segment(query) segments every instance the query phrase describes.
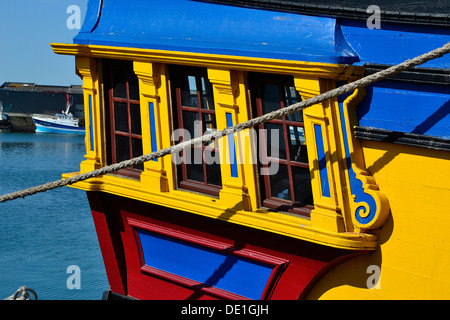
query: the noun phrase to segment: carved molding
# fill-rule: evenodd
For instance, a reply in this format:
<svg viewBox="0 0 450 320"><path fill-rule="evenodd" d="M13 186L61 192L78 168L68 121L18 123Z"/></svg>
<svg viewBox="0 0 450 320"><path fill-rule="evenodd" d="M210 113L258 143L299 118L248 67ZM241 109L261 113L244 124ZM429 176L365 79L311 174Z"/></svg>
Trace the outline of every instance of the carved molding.
<svg viewBox="0 0 450 320"><path fill-rule="evenodd" d="M350 209L353 223L357 227L361 229L375 229L381 227L385 222L389 214L389 204L386 196L380 190L373 177L365 170L361 147L354 137L352 132L352 128L355 123L350 114L355 114L354 108L365 96L365 89L357 89L354 93L347 98L344 102L339 104L339 112L342 129L344 146L344 157L347 170L347 177L348 181L347 190Z"/></svg>

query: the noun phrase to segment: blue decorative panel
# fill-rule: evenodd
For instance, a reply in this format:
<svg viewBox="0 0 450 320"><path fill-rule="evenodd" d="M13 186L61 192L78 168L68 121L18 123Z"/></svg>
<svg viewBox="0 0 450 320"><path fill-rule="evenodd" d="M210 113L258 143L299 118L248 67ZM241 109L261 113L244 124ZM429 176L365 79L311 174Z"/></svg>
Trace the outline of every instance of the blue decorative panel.
<svg viewBox="0 0 450 320"><path fill-rule="evenodd" d="M89 124L90 142L90 150L93 151L94 151L94 141L93 124L93 118L92 101L92 97L93 96L89 95Z"/></svg>
<svg viewBox="0 0 450 320"><path fill-rule="evenodd" d="M343 138L345 150L345 155L347 168L347 172L350 184L349 189L351 193L354 197L354 202L360 204L354 212L355 218L361 225L366 225L373 221L375 217L377 210L377 205L375 200L372 195L368 194L364 189L362 181L358 179L352 164L349 145L351 137L348 136L347 131L347 124L345 119L343 102L339 101L340 116ZM367 208L363 205L366 204Z"/></svg>
<svg viewBox="0 0 450 320"><path fill-rule="evenodd" d="M250 260L237 256L220 252L212 249L140 229L137 229L142 249L145 265L213 287L217 288L252 299L260 299L264 291L266 284L269 279L273 269L272 266Z"/></svg>
<svg viewBox="0 0 450 320"><path fill-rule="evenodd" d="M150 133L151 139L151 144L152 152L154 152L158 150L157 146L156 131L156 125L154 108L154 104L151 102L149 102L149 109L150 125L151 135ZM159 160L157 159L153 159L153 161L157 162Z"/></svg>
<svg viewBox="0 0 450 320"><path fill-rule="evenodd" d="M328 173L326 165L326 161L324 147L324 143L323 138L322 129L320 125L315 124L314 127L315 136L317 148L318 157L319 165L320 179L321 181L322 195L326 197L330 197L330 190L328 178Z"/></svg>
<svg viewBox="0 0 450 320"><path fill-rule="evenodd" d="M231 169L231 176L234 177L238 177L237 158L236 160L235 142L234 135L229 135L228 138L228 142L230 155ZM227 125L228 127L232 127L233 125L232 113L226 113L226 117Z"/></svg>
<svg viewBox="0 0 450 320"><path fill-rule="evenodd" d="M358 106L357 111L360 126L370 127L403 132L427 135L448 139L450 139L450 87L444 86L425 85L408 83L407 84L391 81L383 81L367 87L367 93L363 102Z"/></svg>

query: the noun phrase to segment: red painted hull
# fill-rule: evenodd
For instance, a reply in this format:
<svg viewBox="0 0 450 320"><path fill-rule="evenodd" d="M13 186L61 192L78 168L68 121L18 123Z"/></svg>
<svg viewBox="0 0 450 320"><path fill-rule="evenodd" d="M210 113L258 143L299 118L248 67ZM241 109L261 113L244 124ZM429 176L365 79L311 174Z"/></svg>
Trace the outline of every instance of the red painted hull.
<svg viewBox="0 0 450 320"><path fill-rule="evenodd" d="M155 300L216 299L247 299L246 289L228 290L215 285L219 280L232 277L231 269L242 265L246 268L258 268L259 272L269 270L265 279L259 279L256 272L254 282L260 286L261 295L257 294L257 299L291 300L304 298L316 281L335 265L347 259L364 253L332 248L222 221L212 219L164 207L99 192L87 192L111 291L119 295L141 299ZM217 280L211 282L192 279L184 275L184 266L181 267L182 273L170 272L181 266L174 266L169 269L158 268L148 261L147 252L159 249L145 244L143 239L148 235L156 235L168 243L178 245L177 250L189 249L204 255L231 257L233 262L227 267L222 265L213 272L216 276ZM199 266L207 268L208 259ZM215 275L209 275L209 280ZM235 287L231 282L230 287Z"/></svg>

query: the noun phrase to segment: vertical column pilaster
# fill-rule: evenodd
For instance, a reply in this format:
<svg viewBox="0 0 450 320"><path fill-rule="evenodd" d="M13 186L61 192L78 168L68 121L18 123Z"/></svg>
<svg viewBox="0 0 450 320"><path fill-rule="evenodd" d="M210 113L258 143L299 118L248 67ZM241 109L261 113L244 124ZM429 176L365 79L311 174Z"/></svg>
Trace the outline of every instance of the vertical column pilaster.
<svg viewBox="0 0 450 320"><path fill-rule="evenodd" d="M85 141L86 151L85 160L80 163L80 172L88 172L99 168L103 166L103 138L102 134L103 130L103 126L102 119L103 111L100 104L101 98L101 93L99 81L100 66L94 58L76 56L76 67L77 73L83 81L84 110L85 116L85 128L86 136Z"/></svg>
<svg viewBox="0 0 450 320"><path fill-rule="evenodd" d="M170 132L168 127L169 123L165 110L161 111L161 98L159 91L165 92L161 87L163 83L165 88L165 80L161 82L161 77L164 77L164 71L162 75L162 66L149 62L134 61L134 70L139 80L142 134L143 153L147 154L161 149L163 145L167 145L167 141L164 140L162 132ZM164 192L169 190L167 174L165 167L167 166L165 158L160 158L144 163L144 171L141 175L141 183L143 187L151 190Z"/></svg>
<svg viewBox="0 0 450 320"><path fill-rule="evenodd" d="M341 214L341 192L336 192L336 189L341 187L339 173L338 160L336 156L337 151L335 142L333 117L328 100L327 102L311 106L303 111L305 131L305 137L307 146L311 178L311 182L314 201L314 208L311 213L311 219L314 226L321 227L330 231L341 232L346 230L345 223ZM329 80L324 80L317 78L306 78L303 76L294 77L294 80L296 89L300 94L303 100L311 98L327 90Z"/></svg>
<svg viewBox="0 0 450 320"><path fill-rule="evenodd" d="M222 189L220 192L220 200L229 207L238 210L251 210L252 204L249 194L249 190L245 183L245 179L244 172L250 172L244 170L245 162L245 153L240 142L241 133L232 135L219 139L219 148L221 163ZM243 75L224 69L216 69L208 68L208 78L212 84L214 96L217 126L218 130L235 125L248 119L243 85Z"/></svg>
<svg viewBox="0 0 450 320"><path fill-rule="evenodd" d="M356 115L355 106L363 100L365 90L355 90L354 93L341 102L336 99L328 100L319 105L315 105L304 110L305 133L307 142L314 200L314 208L311 213L311 219L314 225L336 232L360 232L361 230L378 228L384 223L389 213L389 206L386 196L379 191L374 179L365 170L361 147L352 134L352 125L356 124ZM335 88L335 83L331 80L300 78L295 77L295 86L304 100Z"/></svg>
<svg viewBox="0 0 450 320"><path fill-rule="evenodd" d="M341 137L340 141L341 145L341 152L342 166L345 168L343 178L346 184L346 186L344 194L346 198L346 220L352 221L355 232L360 232L366 230L379 228L384 224L389 214L389 203L385 194L381 192L374 178L366 170L361 146L358 141L354 136L352 128L357 124L356 113L355 107L365 98L365 88L357 89L342 102L335 102L336 123L340 130Z"/></svg>

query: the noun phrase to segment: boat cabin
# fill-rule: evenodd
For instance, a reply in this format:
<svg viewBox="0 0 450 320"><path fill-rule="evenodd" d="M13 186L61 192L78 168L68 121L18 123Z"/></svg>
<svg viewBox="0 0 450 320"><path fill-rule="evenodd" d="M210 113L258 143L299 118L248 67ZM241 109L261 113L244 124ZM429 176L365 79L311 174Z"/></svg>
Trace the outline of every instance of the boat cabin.
<svg viewBox="0 0 450 320"><path fill-rule="evenodd" d="M398 264L418 262L426 270L439 260L430 237L437 235L446 244L450 239L446 232L449 189L446 183L450 177L449 156L450 57L446 56L429 62L418 68L295 113L217 140L110 174L77 183L73 186L87 191L110 285L108 296L148 299L242 299L359 298L376 294L366 287L367 268L373 264L383 271L383 297L406 297L408 291L395 292L390 281L398 273ZM76 71L83 81L85 105L86 155L80 166L81 173L166 148L183 141L232 126L315 96L376 71L434 49L450 41L444 15L428 14L436 20L424 23L421 14L395 19L391 10L381 11L381 29L368 28L364 3L348 1L353 8L310 5L308 1L198 1L178 0L132 1L90 0L84 25L71 44L51 44L55 53L75 56ZM438 281L450 282L450 278L437 269L423 285L430 289ZM425 249L428 262L424 262L414 246L413 241L420 241ZM442 245L441 254L450 259L450 249ZM442 286L439 292L449 298L450 291ZM78 173L65 173L65 178Z"/></svg>

